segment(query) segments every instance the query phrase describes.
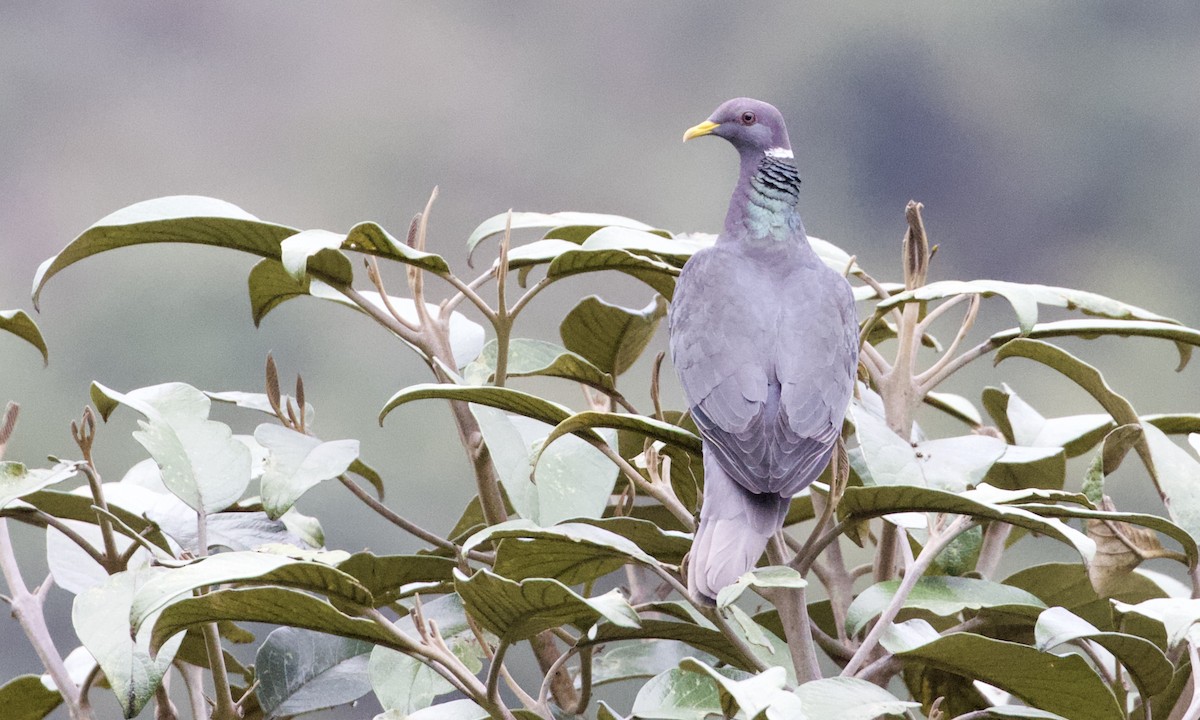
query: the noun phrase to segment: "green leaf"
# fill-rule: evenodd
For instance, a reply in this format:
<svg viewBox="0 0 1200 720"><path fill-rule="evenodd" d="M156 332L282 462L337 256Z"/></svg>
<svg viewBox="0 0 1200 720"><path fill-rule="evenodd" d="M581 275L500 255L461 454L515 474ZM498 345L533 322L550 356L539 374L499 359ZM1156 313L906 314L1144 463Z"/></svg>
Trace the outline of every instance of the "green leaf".
<svg viewBox="0 0 1200 720"><path fill-rule="evenodd" d="M716 684L708 675L679 669L671 669L656 676L639 690L632 707L632 717L650 720L706 720L712 715L724 715Z"/></svg>
<svg viewBox="0 0 1200 720"><path fill-rule="evenodd" d="M578 245L569 241L554 239L548 239L512 248L508 256L510 269L519 270L518 280L521 286L526 287L528 275L535 267L546 264L563 253L578 249Z"/></svg>
<svg viewBox="0 0 1200 720"><path fill-rule="evenodd" d="M408 714L403 713L397 710L389 710L376 716L373 720L487 720L491 717L488 712L469 699L461 699L443 703ZM520 709L513 711L513 715L519 720L541 720L541 716L527 710Z"/></svg>
<svg viewBox="0 0 1200 720"><path fill-rule="evenodd" d="M484 240L504 233L510 222L512 231L531 229L547 230L544 237L568 238L575 244L581 243L586 237L602 227L615 226L647 231L655 230L651 226L626 217L608 214L566 211L555 213L520 212L502 213L487 219L472 232L467 241L468 252L472 253L477 245Z"/></svg>
<svg viewBox="0 0 1200 720"><path fill-rule="evenodd" d="M156 576L143 585L134 596L131 612L131 618L135 626L140 626L150 614L197 588L230 583L270 584L294 587L323 595L363 607L374 607L372 595L351 576L329 565L267 553L242 551L223 553L205 558L185 566L170 569Z"/></svg>
<svg viewBox="0 0 1200 720"><path fill-rule="evenodd" d="M281 627L271 632L257 651L255 659L255 678L258 682L257 695L262 710L269 717L298 715L351 702L371 691L371 686L366 672L369 655L373 646L367 642L291 627Z"/></svg>
<svg viewBox="0 0 1200 720"><path fill-rule="evenodd" d="M256 327L271 310L293 297L308 296L336 303L362 313L366 312L335 288L319 280L306 277L299 282L289 274L282 264L274 260L262 260L249 273L248 283L252 315ZM484 344L485 334L482 326L458 312L451 312L449 330L451 349L457 367L464 367L477 357ZM376 291L360 291L359 296L385 314L390 314L389 304L403 319L416 324L418 317L415 302L408 298L389 296L387 304ZM425 303L432 317L440 314L440 307L431 303Z"/></svg>
<svg viewBox="0 0 1200 720"><path fill-rule="evenodd" d="M1005 720L1011 718L1022 720L1066 720L1062 715L1026 706L1003 705L990 707L975 711L977 714L972 716L973 719L982 720Z"/></svg>
<svg viewBox="0 0 1200 720"><path fill-rule="evenodd" d="M568 313L560 325L559 332L565 346L570 350L586 358L603 371L617 376L629 369L645 349L666 314L666 302L659 296L639 311L607 303L596 295L585 297Z"/></svg>
<svg viewBox="0 0 1200 720"><path fill-rule="evenodd" d="M183 640L175 654L175 661L188 663L211 670L211 665L202 629L197 626L182 634ZM254 671L246 667L231 653L226 649L222 649L222 656L226 665L227 672L241 675L245 678L252 678ZM226 628L242 629L229 622L219 623L218 633L221 638L235 642L240 641L228 638L225 632ZM250 634L250 641L253 642L254 636Z"/></svg>
<svg viewBox="0 0 1200 720"><path fill-rule="evenodd" d="M251 455L247 446L235 438L227 425L208 419L210 400L201 391L182 383L170 383L142 388L123 394L94 382L90 388L93 400L106 422L118 403L124 405L144 415L148 421L139 422L141 429L133 434L159 465L163 482L170 491L198 512L212 513L223 510L239 500L249 484L251 475Z"/></svg>
<svg viewBox="0 0 1200 720"><path fill-rule="evenodd" d="M254 410L275 417L275 413L266 394L237 391L227 391L221 392L205 391L204 394L211 400L224 403L231 403L241 408ZM307 426L311 426L315 419L315 410L311 404L306 402L304 410L305 421ZM294 398L288 395L281 395L280 402L282 408L290 401L294 404Z"/></svg>
<svg viewBox="0 0 1200 720"><path fill-rule="evenodd" d="M721 589L716 599L718 608L724 609L736 602L746 589L752 587L759 589L786 588L797 589L806 587L807 583L803 576L791 567L783 566L771 566L749 570L738 578L736 582Z"/></svg>
<svg viewBox="0 0 1200 720"><path fill-rule="evenodd" d="M235 249L278 260L281 256L280 245L283 240L299 231L292 228L264 222L234 205L217 199L198 196L170 196L137 203L110 214L93 225L64 248L58 255L47 260L39 267L34 280L32 294L37 308L41 290L50 278L67 267L90 256L113 249L142 244L169 242L190 243Z"/></svg>
<svg viewBox="0 0 1200 720"><path fill-rule="evenodd" d="M556 344L535 339L515 338L510 341L507 373L509 377L550 376L579 382L593 387L611 390L613 386L613 377L596 367L585 358ZM469 384L483 385L491 381L496 368L497 354L497 342L493 339L484 346L478 358L465 369L464 376Z"/></svg>
<svg viewBox="0 0 1200 720"><path fill-rule="evenodd" d="M41 720L55 710L62 702L62 695L56 691L48 689L37 675L28 674L15 677L0 687L0 707L4 707L10 720Z"/></svg>
<svg viewBox="0 0 1200 720"><path fill-rule="evenodd" d="M217 621L261 622L302 628L362 640L400 650L394 637L372 621L346 615L335 608L328 602L301 591L278 587L218 590L196 597L186 597L166 607L154 626L152 646L156 647L166 639L194 625Z"/></svg>
<svg viewBox="0 0 1200 720"><path fill-rule="evenodd" d="M452 581L452 571L456 566L456 561L450 558L427 555L391 555L379 556L366 552L360 552L337 564L339 570L351 576L372 594L376 608L394 602L401 596L404 586L416 583L443 583Z"/></svg>
<svg viewBox="0 0 1200 720"><path fill-rule="evenodd" d="M281 263L288 274L298 281L311 274L321 278L325 282L337 285L350 285L353 281L353 271L349 258L338 250L346 240L344 235L324 230L315 229L302 231L283 240L281 244Z"/></svg>
<svg viewBox="0 0 1200 720"><path fill-rule="evenodd" d="M1056 517L1121 522L1148 528L1164 534L1178 542L1187 557L1190 566L1200 561L1200 552L1192 535L1185 529L1159 516L1150 514L1118 512L1052 505L1028 503L1021 506L1026 509L1044 517Z"/></svg>
<svg viewBox="0 0 1200 720"><path fill-rule="evenodd" d="M74 477L78 474L77 465L70 463L60 463L50 469L29 469L22 463L3 460L0 464L0 509L4 509L17 499Z"/></svg>
<svg viewBox="0 0 1200 720"><path fill-rule="evenodd" d="M162 645L152 658L150 644L154 616L147 617L147 623L135 632L128 622L133 596L153 578L168 571L144 567L140 570L115 573L103 584L91 588L76 596L72 611L72 622L77 636L100 666L126 717L135 717L153 697L183 638L179 635Z"/></svg>
<svg viewBox="0 0 1200 720"><path fill-rule="evenodd" d="M528 579L517 583L481 569L468 578L459 571L455 570L455 586L471 616L502 639L511 642L526 639L542 631L570 623L585 628L602 619L622 627L636 627L639 623L637 614L616 589L602 596L588 598L582 597L560 582L547 579Z"/></svg>
<svg viewBox="0 0 1200 720"><path fill-rule="evenodd" d="M692 607L681 602L658 602L645 605L643 612L661 617L642 617L638 628L602 622L578 643L582 647L607 644L622 641L651 639L678 641L713 656L723 663L746 670L753 669L738 649L706 619L695 611Z"/></svg>
<svg viewBox="0 0 1200 720"><path fill-rule="evenodd" d="M981 426L983 421L979 411L970 400L962 396L950 393L929 391L926 395L923 402L973 427Z"/></svg>
<svg viewBox="0 0 1200 720"><path fill-rule="evenodd" d="M1051 418L1046 418L1017 395L1006 383L1001 389L989 388L984 389L984 403L994 420L1012 444L1030 447L1062 447L1068 457L1075 457L1094 447L1114 425L1111 417L1106 414L1090 414Z"/></svg>
<svg viewBox="0 0 1200 720"><path fill-rule="evenodd" d="M528 519L515 519L489 527L471 537L463 546L464 553L488 541L501 540L493 570L498 574L511 580L521 580L534 577L553 578L567 585L574 585L591 582L631 562L655 567L659 563L630 540L597 526L579 523L563 523L542 529Z"/></svg>
<svg viewBox="0 0 1200 720"><path fill-rule="evenodd" d="M608 226L597 230L582 242L582 248L592 250L619 249L660 258L680 267L697 251L712 245L715 238L708 236L689 235L667 236L660 231L652 232L631 228L615 226Z"/></svg>
<svg viewBox="0 0 1200 720"><path fill-rule="evenodd" d="M1124 715L1110 689L1085 660L1076 655L1059 656L1016 643L1001 641L970 633L960 632L894 653L903 660L916 660L946 671L984 682L1006 691L1035 707L1062 715L1069 720L1122 720Z"/></svg>
<svg viewBox="0 0 1200 720"><path fill-rule="evenodd" d="M381 424L390 412L399 406L415 400L430 399L444 399L454 401L463 401L483 405L537 420L550 425L556 425L572 415L568 408L533 395L505 387L452 385L448 384L426 383L407 387L389 399L380 413L379 418ZM599 435L591 434L592 439L600 440Z"/></svg>
<svg viewBox="0 0 1200 720"><path fill-rule="evenodd" d="M1129 604L1118 601L1113 603L1115 610L1124 615L1139 615L1162 624L1166 634L1168 646L1174 648L1189 639L1189 634L1195 625L1200 622L1200 599L1182 598L1150 598L1135 604Z"/></svg>
<svg viewBox="0 0 1200 720"><path fill-rule="evenodd" d="M1031 339L1066 337L1078 337L1089 339L1105 336L1132 337L1147 337L1170 340L1176 343L1180 356L1180 370L1190 358L1192 346L1200 345L1200 330L1189 328L1166 322L1095 320L1067 320L1037 324L1024 337ZM1018 328L995 333L988 340L998 346L1022 336Z"/></svg>
<svg viewBox="0 0 1200 720"><path fill-rule="evenodd" d="M985 297L1000 295L1010 302L1017 316L1023 334L1028 334L1038 319L1038 305L1043 305L1081 311L1085 314L1120 320L1146 320L1175 324L1171 319L1125 303L1090 292L1058 287L990 280L969 281L941 281L895 295L877 305L880 311L911 302L926 302L966 294L977 294Z"/></svg>
<svg viewBox="0 0 1200 720"><path fill-rule="evenodd" d="M13 334L29 343L39 350L42 355L44 363L48 363L48 349L44 339L37 325L27 313L21 310L0 311L0 331Z"/></svg>
<svg viewBox="0 0 1200 720"><path fill-rule="evenodd" d="M636 543L641 549L661 562L678 565L691 547L691 533L663 529L658 524L632 517L607 517L605 518L578 518L574 522L595 526L621 536Z"/></svg>
<svg viewBox="0 0 1200 720"><path fill-rule="evenodd" d="M1048 651L1060 645L1083 640L1091 641L1111 652L1128 670L1144 699L1158 694L1170 684L1174 668L1163 652L1153 642L1134 635L1116 632L1103 632L1090 623L1062 607L1052 607L1041 613L1035 627L1035 647L1040 650Z"/></svg>
<svg viewBox="0 0 1200 720"><path fill-rule="evenodd" d="M746 645L754 654L763 667L780 667L784 669L788 684L796 683L795 669L789 649L785 641L769 629L761 625L738 605L730 605L722 611L729 617L731 629L742 638Z"/></svg>
<svg viewBox="0 0 1200 720"><path fill-rule="evenodd" d="M55 584L72 593L77 594L108 581L111 569L104 567L72 540L56 528L51 527L46 530L46 560ZM157 494L143 488L116 483L104 483L102 490L110 509L121 506L137 517L132 527L141 528L149 524L140 516L147 513L161 501L179 506L184 504L173 498ZM92 517L90 522L67 521L66 526L96 551L103 552L104 544L96 512L91 509L95 502L87 484L70 491L81 500ZM133 543L128 536L132 531L114 536L115 551L123 557L128 553L127 569L135 569L150 564L152 557L150 552ZM159 553L158 557L169 561L171 556L167 553ZM192 523L196 523L194 511L185 510L192 513ZM41 494L36 493L26 497L33 498Z"/></svg>
<svg viewBox="0 0 1200 720"><path fill-rule="evenodd" d="M369 669L370 682L382 706L386 709L411 714L430 706L438 696L453 692L455 688L422 659L383 647L377 647L371 654ZM425 605L423 615L427 622L435 622L451 652L474 674L482 669L483 650L468 623L460 601L456 595L448 595ZM401 621L402 630L415 638L418 634L414 626L407 627L410 616ZM457 617L447 617L446 607L450 605Z"/></svg>
<svg viewBox="0 0 1200 720"><path fill-rule="evenodd" d="M1150 710L1150 718L1168 718L1179 701L1185 689L1190 689L1194 687L1194 678L1192 663L1188 660L1181 660L1179 666L1175 671L1171 685L1165 691L1150 699L1146 704Z"/></svg>
<svg viewBox="0 0 1200 720"><path fill-rule="evenodd" d="M809 682L798 687L795 691L801 702L804 715L808 720L824 720L831 717L840 720L874 720L882 716L903 716L910 709L918 707L918 703L900 700L886 690L864 680L848 677L832 677Z"/></svg>
<svg viewBox="0 0 1200 720"><path fill-rule="evenodd" d="M603 701L598 701L597 706L597 720L625 720L615 712L608 704Z"/></svg>
<svg viewBox="0 0 1200 720"><path fill-rule="evenodd" d="M600 428L607 428L636 433L653 440L677 447L697 457L701 456L702 444L699 436L677 425L650 417L635 414L594 411L586 411L573 415L557 424L543 443L543 449L559 438L569 434L580 434L584 431Z"/></svg>
<svg viewBox="0 0 1200 720"><path fill-rule="evenodd" d="M63 520L73 520L94 525L98 525L98 516L92 508L94 501L89 492L85 495L51 490L41 490L21 497L23 501L48 514ZM110 512L122 521L124 525L140 533L142 538L170 553L170 546L163 534L153 522L149 521L140 513L131 511L122 507L110 497L108 501ZM123 525L115 524L113 528L116 533L131 537L130 533ZM105 483L106 489L112 483Z"/></svg>
<svg viewBox="0 0 1200 720"><path fill-rule="evenodd" d="M1162 431L1145 422L1142 427L1146 445L1153 463L1153 475L1172 521L1190 535L1193 540L1200 541L1200 496L1196 491L1197 480L1200 476L1200 463L1193 456L1170 440ZM1194 547L1188 548L1191 543L1185 543L1185 551L1189 551L1190 562L1193 566L1197 563Z"/></svg>
<svg viewBox="0 0 1200 720"><path fill-rule="evenodd" d="M1037 361L1060 372L1088 392L1109 414L1119 424L1137 423L1139 419L1132 405L1108 385L1098 370L1057 346L1031 339L1018 339L1007 343L996 352L995 364L1011 357L1021 357Z"/></svg>
<svg viewBox="0 0 1200 720"><path fill-rule="evenodd" d="M952 616L964 611L990 608L1035 618L1047 606L1032 594L1014 587L984 580L963 577L927 576L919 579L902 607L920 609L942 617ZM852 637L860 632L891 603L900 581L888 581L875 584L862 592L854 599L846 613L846 630Z"/></svg>
<svg viewBox="0 0 1200 720"><path fill-rule="evenodd" d="M1200 433L1200 413L1178 413L1174 414L1149 414L1141 416L1142 422L1151 424L1170 435ZM1193 441L1193 446L1200 454L1200 447Z"/></svg>
<svg viewBox="0 0 1200 720"><path fill-rule="evenodd" d="M859 445L850 455L852 466L867 485L914 485L957 492L981 483L991 467L1005 452L1005 443L997 438L980 435L974 435L925 441L914 444L906 441L890 429L883 420L859 406L852 406L851 413Z"/></svg>
<svg viewBox="0 0 1200 720"><path fill-rule="evenodd" d="M1015 445L1008 445L1003 454L989 469L984 479L987 484L1003 489L1016 490L1031 488L1061 489L1065 483L1066 473L1066 454L1061 447L1026 447Z"/></svg>
<svg viewBox="0 0 1200 720"><path fill-rule="evenodd" d="M571 518L602 516L614 488L619 469L602 452L580 437L571 436L550 446L544 441L551 428L546 424L520 415L510 415L489 407L472 405L470 409L478 421L494 465L513 507L524 517L546 526ZM588 430L582 433L598 434Z"/></svg>
<svg viewBox="0 0 1200 720"><path fill-rule="evenodd" d="M1015 573L1004 580L1004 584L1023 589L1040 598L1047 607L1062 606L1104 631L1115 629L1110 601L1098 595L1089 579L1086 567L1078 563L1047 563L1026 568ZM1120 579L1113 597L1129 604L1165 595L1160 588L1137 571Z"/></svg>
<svg viewBox="0 0 1200 720"><path fill-rule="evenodd" d="M252 267L247 279L252 318L255 327L259 327L262 321L268 313L286 301L296 297L309 295L310 281L307 275L300 279L294 278L279 261L272 259L262 259Z"/></svg>
<svg viewBox="0 0 1200 720"><path fill-rule="evenodd" d="M454 687L430 666L419 659L387 648L377 647L370 654L369 672L370 684L384 709L397 712L406 717L419 710L429 707L436 697L453 691Z"/></svg>
<svg viewBox="0 0 1200 720"><path fill-rule="evenodd" d="M779 695L789 695L784 689L787 679L783 667L773 667L743 680L736 680L692 658L685 658L680 664L680 669L706 676L716 684L722 709L727 716L732 716L734 710L739 710L748 718L757 718L771 706Z"/></svg>
<svg viewBox="0 0 1200 720"><path fill-rule="evenodd" d="M663 640L643 640L623 643L613 647L609 647L597 654L593 661L593 686L633 679L648 679L663 672L676 667L686 657L694 657L697 651L682 642ZM705 656L701 662L710 662L713 658Z"/></svg>
<svg viewBox="0 0 1200 720"><path fill-rule="evenodd" d="M254 434L256 441L270 452L260 483L263 506L271 519L279 518L307 491L321 482L338 477L347 471L359 454L359 440L342 440L325 442L281 425L263 424L257 427Z"/></svg>
<svg viewBox="0 0 1200 720"><path fill-rule="evenodd" d="M1018 494L1006 496L1000 491L985 485L975 489L957 493L929 488L906 486L851 487L846 490L837 511L840 520L849 517L873 517L904 512L938 512L968 515L980 518L1000 521L1050 536L1072 546L1087 561L1094 555L1096 544L1082 533L1054 518L1044 518L1024 508L994 502L1007 498L1030 497Z"/></svg>
<svg viewBox="0 0 1200 720"><path fill-rule="evenodd" d="M619 271L638 279L669 300L673 295L678 269L667 263L620 249L594 250L579 248L561 253L551 261L547 269L547 280L556 280L580 274L601 271Z"/></svg>
<svg viewBox="0 0 1200 720"><path fill-rule="evenodd" d="M440 255L414 249L396 239L376 223L364 222L352 227L340 249L361 252L396 261L441 275L451 272L447 263Z"/></svg>

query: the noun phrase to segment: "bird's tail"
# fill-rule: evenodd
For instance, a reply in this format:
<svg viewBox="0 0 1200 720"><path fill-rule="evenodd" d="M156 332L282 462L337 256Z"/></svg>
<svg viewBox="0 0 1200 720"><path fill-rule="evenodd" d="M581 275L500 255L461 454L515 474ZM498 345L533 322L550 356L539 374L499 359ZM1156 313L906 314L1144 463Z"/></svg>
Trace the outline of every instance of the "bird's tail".
<svg viewBox="0 0 1200 720"><path fill-rule="evenodd" d="M730 477L706 450L704 455L705 475L704 501L690 556L688 577L689 587L693 593L713 601L720 589L736 581L738 577L755 566L772 535L781 528L790 500L773 493L757 494L748 491Z"/></svg>

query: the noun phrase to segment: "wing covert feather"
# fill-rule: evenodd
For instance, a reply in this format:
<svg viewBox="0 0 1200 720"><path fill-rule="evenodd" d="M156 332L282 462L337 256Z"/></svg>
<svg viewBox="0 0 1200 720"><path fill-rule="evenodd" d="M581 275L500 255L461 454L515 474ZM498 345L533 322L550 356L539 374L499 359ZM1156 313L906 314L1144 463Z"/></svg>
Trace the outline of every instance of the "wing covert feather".
<svg viewBox="0 0 1200 720"><path fill-rule="evenodd" d="M857 360L857 320L851 291L846 280L819 261L802 256L794 268L766 265L739 256L739 250L718 245L699 252L684 266L669 314L672 358L698 426L714 456L731 478L751 492L793 495L813 481L828 463L850 397Z"/></svg>

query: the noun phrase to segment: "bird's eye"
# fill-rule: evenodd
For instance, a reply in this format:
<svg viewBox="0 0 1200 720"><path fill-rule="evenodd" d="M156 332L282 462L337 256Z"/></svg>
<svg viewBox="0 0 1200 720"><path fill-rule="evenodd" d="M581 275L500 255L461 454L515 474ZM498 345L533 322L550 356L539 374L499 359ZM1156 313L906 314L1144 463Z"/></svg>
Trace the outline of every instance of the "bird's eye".
<svg viewBox="0 0 1200 720"><path fill-rule="evenodd" d="M754 112L747 111L742 114L740 120L742 124L747 126L752 125L756 122L756 116Z"/></svg>

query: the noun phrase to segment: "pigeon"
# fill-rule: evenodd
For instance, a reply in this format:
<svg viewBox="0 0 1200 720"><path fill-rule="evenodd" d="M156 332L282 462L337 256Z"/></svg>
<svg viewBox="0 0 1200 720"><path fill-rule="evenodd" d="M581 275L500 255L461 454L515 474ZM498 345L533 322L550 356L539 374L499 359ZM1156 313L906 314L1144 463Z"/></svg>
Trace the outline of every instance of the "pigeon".
<svg viewBox="0 0 1200 720"><path fill-rule="evenodd" d="M783 116L773 105L753 99L739 97L721 104L707 120L685 131L684 141L709 134L726 139L740 154L740 173L729 204L724 227L713 245L696 252L682 268L668 315L671 356L692 416L702 436L705 483L700 518L690 553L688 583L691 594L712 603L720 590L757 565L770 538L781 529L792 497L818 478L830 461L850 398L858 363L859 329L852 291L844 275L824 264L810 245L797 208L800 181Z"/></svg>

